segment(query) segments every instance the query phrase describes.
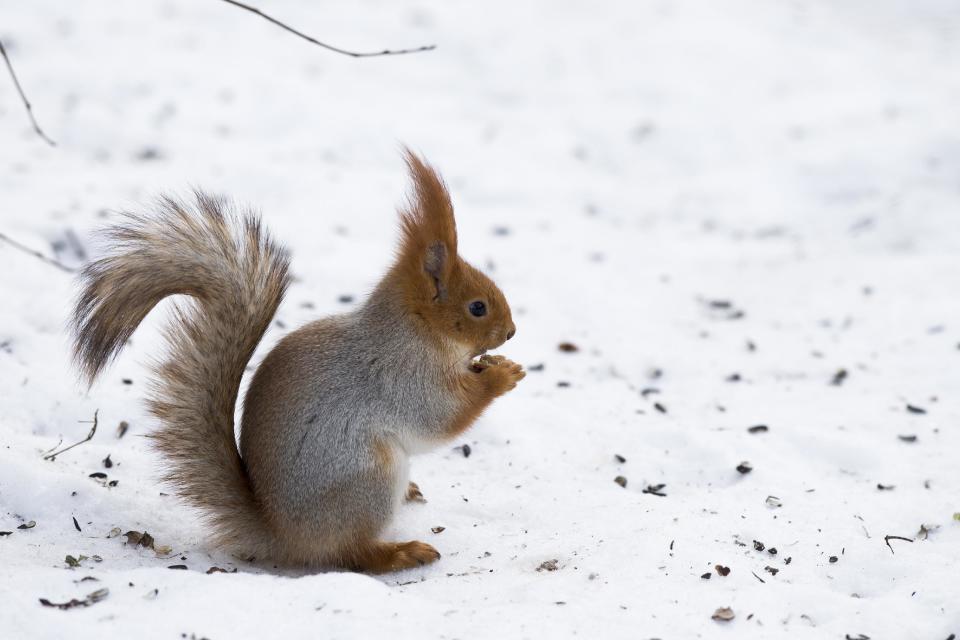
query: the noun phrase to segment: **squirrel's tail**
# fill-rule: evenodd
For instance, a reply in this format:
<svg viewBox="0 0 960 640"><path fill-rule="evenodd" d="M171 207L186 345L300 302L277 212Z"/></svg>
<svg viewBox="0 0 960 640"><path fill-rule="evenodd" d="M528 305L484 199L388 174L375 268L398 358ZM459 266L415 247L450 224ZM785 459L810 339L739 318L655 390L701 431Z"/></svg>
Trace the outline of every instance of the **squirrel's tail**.
<svg viewBox="0 0 960 640"><path fill-rule="evenodd" d="M152 439L167 461L164 477L182 497L208 515L216 541L227 548L253 554L265 553L264 544L271 539L235 443L234 414L241 378L247 364L274 315L288 285L288 258L284 250L270 239L255 215L247 212L239 221L226 202L197 192L193 206L164 196L155 218L128 214L123 223L108 230L109 254L85 267L81 277L83 287L73 317L75 361L90 384L118 353L149 311L165 297L184 293L195 300L189 307L177 307L165 334L170 347L166 359L156 365L149 410L162 422Z"/></svg>

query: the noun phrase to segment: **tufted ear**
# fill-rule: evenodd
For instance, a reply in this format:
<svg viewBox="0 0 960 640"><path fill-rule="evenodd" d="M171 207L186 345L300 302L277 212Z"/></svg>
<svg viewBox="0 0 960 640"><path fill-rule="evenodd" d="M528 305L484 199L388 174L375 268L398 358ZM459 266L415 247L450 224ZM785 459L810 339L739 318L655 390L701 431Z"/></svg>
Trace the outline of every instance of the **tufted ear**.
<svg viewBox="0 0 960 640"><path fill-rule="evenodd" d="M432 288L434 301L446 299L448 285L454 268L457 252L457 233L452 204L446 186L434 169L406 147L403 154L411 176L413 190L400 214L402 233L400 256L418 271L427 279Z"/></svg>
<svg viewBox="0 0 960 640"><path fill-rule="evenodd" d="M449 279L449 267L450 259L445 245L441 242L434 242L427 247L424 262L424 270L433 282L435 291L434 300L444 300L447 296L447 286Z"/></svg>

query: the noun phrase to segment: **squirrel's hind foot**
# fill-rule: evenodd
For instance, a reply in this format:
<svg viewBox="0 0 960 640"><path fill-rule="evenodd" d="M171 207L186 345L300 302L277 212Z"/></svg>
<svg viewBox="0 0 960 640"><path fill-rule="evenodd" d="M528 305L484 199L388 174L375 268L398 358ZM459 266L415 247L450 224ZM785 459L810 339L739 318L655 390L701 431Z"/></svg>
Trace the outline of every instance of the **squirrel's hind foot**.
<svg viewBox="0 0 960 640"><path fill-rule="evenodd" d="M376 574L393 572L425 565L434 562L441 557L438 551L430 545L419 541L412 541L403 543L397 543L375 542L358 554L351 563L357 570Z"/></svg>

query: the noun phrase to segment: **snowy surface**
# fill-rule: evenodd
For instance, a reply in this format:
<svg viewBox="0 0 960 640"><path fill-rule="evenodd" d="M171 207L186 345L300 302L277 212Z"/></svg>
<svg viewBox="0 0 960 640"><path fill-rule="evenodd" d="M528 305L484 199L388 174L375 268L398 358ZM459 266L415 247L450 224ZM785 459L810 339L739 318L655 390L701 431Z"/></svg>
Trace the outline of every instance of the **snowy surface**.
<svg viewBox="0 0 960 640"><path fill-rule="evenodd" d="M387 265L394 243L394 208L406 188L397 144L419 148L447 176L458 208L463 255L495 276L511 300L519 331L504 353L528 365L543 364L466 434L472 456L449 447L415 460L412 471L430 503L403 508L389 535L434 543L444 558L424 569L379 577L339 573L300 574L245 564L209 548L195 514L162 493L142 402L147 362L160 348L155 312L119 361L88 394L70 371L64 327L73 290L71 276L0 244L0 532L0 613L0 638L553 638L948 638L960 626L960 352L960 7L950 0L814 2L427 2L262 0L261 7L334 44L365 49L437 43L430 54L358 61L321 51L246 13L216 1L30 1L0 6L0 31L42 124L60 146L50 149L33 134L6 77L0 77L0 231L75 266L98 251L88 238L116 209L138 207L159 192L200 186L260 207L270 229L292 250L297 277L265 346L299 323L355 305ZM107 537L112 528L147 531L173 552L165 558ZM107 599L69 612L40 606L39 597L62 603L104 588ZM94 439L48 462L42 452L83 438L96 408L101 419ZM725 605L736 613L729 623L710 619ZM87 476L106 472L114 488ZM239 573L206 575L212 565ZM66 555L89 557L71 569ZM642 492L662 483L665 497Z"/></svg>

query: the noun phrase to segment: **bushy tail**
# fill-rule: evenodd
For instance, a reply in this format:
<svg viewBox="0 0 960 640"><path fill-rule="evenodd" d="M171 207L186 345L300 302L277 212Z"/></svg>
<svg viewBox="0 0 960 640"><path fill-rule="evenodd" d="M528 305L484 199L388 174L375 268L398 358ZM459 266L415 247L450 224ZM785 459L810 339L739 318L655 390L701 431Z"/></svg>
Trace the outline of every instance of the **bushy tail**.
<svg viewBox="0 0 960 640"><path fill-rule="evenodd" d="M165 334L170 348L166 358L156 366L149 409L162 422L153 439L167 461L164 479L171 483L180 495L209 516L218 544L249 553L260 553L269 536L236 446L233 416L243 371L272 319L288 285L288 259L284 250L270 239L255 215L247 212L239 221L226 202L197 192L191 205L169 198L162 198L157 216L127 215L123 223L105 232L111 247L107 256L88 265L81 274L82 288L73 317L75 361L90 384L117 354L148 312L165 297L182 293L192 297L196 304L177 308Z"/></svg>

